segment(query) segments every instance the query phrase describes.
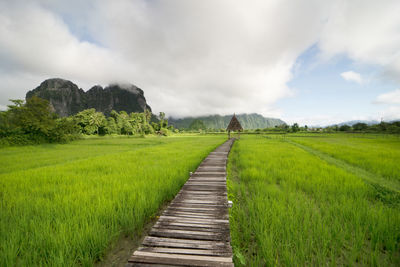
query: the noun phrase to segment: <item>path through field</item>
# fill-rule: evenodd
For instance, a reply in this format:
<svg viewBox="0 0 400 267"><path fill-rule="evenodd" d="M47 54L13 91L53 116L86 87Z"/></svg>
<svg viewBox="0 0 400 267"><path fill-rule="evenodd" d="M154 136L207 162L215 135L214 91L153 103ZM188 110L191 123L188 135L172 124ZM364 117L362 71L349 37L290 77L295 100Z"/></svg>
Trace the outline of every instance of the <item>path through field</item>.
<svg viewBox="0 0 400 267"><path fill-rule="evenodd" d="M202 163L192 175L175 198L162 214L149 233L145 238L142 244L129 260L128 266L160 266L179 265L190 266L233 266L230 239L228 207L226 180L226 161L234 139L230 139L211 153Z"/></svg>

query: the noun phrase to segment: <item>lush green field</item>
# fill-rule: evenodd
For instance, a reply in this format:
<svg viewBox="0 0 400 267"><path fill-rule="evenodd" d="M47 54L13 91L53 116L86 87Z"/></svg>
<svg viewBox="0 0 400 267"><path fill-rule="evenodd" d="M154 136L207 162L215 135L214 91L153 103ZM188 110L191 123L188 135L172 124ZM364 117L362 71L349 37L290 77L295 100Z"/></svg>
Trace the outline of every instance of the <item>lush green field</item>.
<svg viewBox="0 0 400 267"><path fill-rule="evenodd" d="M400 183L400 166L399 162L400 156L400 136L393 135L381 136L383 135L361 134L333 134L329 135L321 135L310 137L288 137L293 141L310 147L328 154L336 158L343 160L348 163L360 167L389 180L394 180Z"/></svg>
<svg viewBox="0 0 400 267"><path fill-rule="evenodd" d="M288 266L361 265L398 266L400 261L400 203L399 192L396 187L400 174L399 166L400 138L392 136L354 135L296 135L283 136L243 136L234 146L230 154L228 168L229 176L228 184L229 196L234 202L230 217L232 243L234 250L236 264L249 266L278 265Z"/></svg>
<svg viewBox="0 0 400 267"><path fill-rule="evenodd" d="M122 235L139 235L144 225L158 210L161 205L174 197L188 177L189 171L193 171L206 155L225 140L226 136L192 136L190 137L146 138L96 138L78 141L63 145L49 145L5 148L0 151L0 198L1 202L0 223L0 266L91 266L95 262L101 260L111 243L116 241Z"/></svg>

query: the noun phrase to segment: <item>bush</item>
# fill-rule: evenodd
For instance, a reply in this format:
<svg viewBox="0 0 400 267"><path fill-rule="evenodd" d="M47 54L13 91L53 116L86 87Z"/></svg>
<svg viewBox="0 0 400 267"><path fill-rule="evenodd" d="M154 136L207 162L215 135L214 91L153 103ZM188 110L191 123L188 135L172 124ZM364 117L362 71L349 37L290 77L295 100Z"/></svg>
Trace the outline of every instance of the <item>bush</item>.
<svg viewBox="0 0 400 267"><path fill-rule="evenodd" d="M12 145L21 144L19 145L35 144L51 142L65 142L69 140L77 138L79 135L79 131L74 121L63 118L64 119L58 119L56 114L52 112L48 101L34 96L26 101L26 104L21 100L12 100L13 104L8 106L8 110L0 113L0 129L1 145Z"/></svg>
<svg viewBox="0 0 400 267"><path fill-rule="evenodd" d="M343 125L339 127L339 131L350 131L351 129L352 128L348 125Z"/></svg>
<svg viewBox="0 0 400 267"><path fill-rule="evenodd" d="M169 136L171 134L169 130L166 128L162 128L156 133L163 136Z"/></svg>

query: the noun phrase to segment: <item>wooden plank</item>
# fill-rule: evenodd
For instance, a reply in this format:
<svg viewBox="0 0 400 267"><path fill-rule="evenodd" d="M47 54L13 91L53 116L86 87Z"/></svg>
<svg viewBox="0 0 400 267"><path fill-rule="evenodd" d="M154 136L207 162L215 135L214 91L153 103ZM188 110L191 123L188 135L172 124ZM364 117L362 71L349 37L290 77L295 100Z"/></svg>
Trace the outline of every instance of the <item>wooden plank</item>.
<svg viewBox="0 0 400 267"><path fill-rule="evenodd" d="M214 196L200 195L196 195L198 196L186 197L186 198L184 197L176 199L173 203L178 202L183 202L180 200L205 200L220 201L217 203L223 203L227 201L227 197L225 196Z"/></svg>
<svg viewBox="0 0 400 267"><path fill-rule="evenodd" d="M180 217L184 218L199 219L229 219L229 217L228 215L224 216L220 216L216 217L212 216L206 216L198 214L198 215L191 214L173 213L163 213L163 216L167 216Z"/></svg>
<svg viewBox="0 0 400 267"><path fill-rule="evenodd" d="M172 216L181 218L196 219L229 219L229 215L228 214L224 215L221 215L217 217L208 215L198 214L194 214L176 213L163 213L164 216Z"/></svg>
<svg viewBox="0 0 400 267"><path fill-rule="evenodd" d="M158 231L163 230L181 230L188 231L207 232L212 233L229 234L229 228L216 228L204 227L204 225L194 226L190 226L183 224L178 225L166 224L159 224L154 226L153 226L152 230Z"/></svg>
<svg viewBox="0 0 400 267"><path fill-rule="evenodd" d="M157 253L178 254L193 255L214 256L230 257L233 255L232 254L224 250L210 250L196 249L176 248L153 247L139 247L138 251L142 251L149 252Z"/></svg>
<svg viewBox="0 0 400 267"><path fill-rule="evenodd" d="M201 166L197 168L197 171L200 172L225 172L226 170L226 168L225 167L213 166L205 165L207 166Z"/></svg>
<svg viewBox="0 0 400 267"><path fill-rule="evenodd" d="M178 238L188 239L201 240L209 240L222 241L226 241L230 240L230 239L229 235L221 233L208 232L198 231L180 230L162 229L153 229L149 232L151 236L165 237Z"/></svg>
<svg viewBox="0 0 400 267"><path fill-rule="evenodd" d="M189 207L185 204L189 204L183 202L175 201L173 205L171 202L171 205L165 210L186 210L195 209L201 212L212 212L210 213L216 212L220 212L222 208L223 209L225 205L228 205L228 201L225 199L221 199L219 203L225 202L224 203L226 204L223 206L218 206L218 207L207 205L207 207L195 207L197 208L191 207ZM189 198L192 200L205 200L205 198Z"/></svg>
<svg viewBox="0 0 400 267"><path fill-rule="evenodd" d="M226 181L224 180L212 178L213 179L203 178L196 178L188 180L186 184L192 185L193 184L197 184L214 185L219 185L224 186L226 185ZM184 191L180 192L182 193L186 193L186 195L191 195L187 193Z"/></svg>
<svg viewBox="0 0 400 267"><path fill-rule="evenodd" d="M219 167L226 168L226 162L210 161L208 162L203 162L203 163L198 166L200 167Z"/></svg>
<svg viewBox="0 0 400 267"><path fill-rule="evenodd" d="M218 197L222 199L227 199L227 194L224 192L218 192L218 194L215 194L215 192L199 191L188 191L191 193L187 193L189 192L187 191L183 193L178 195L178 197L191 197L195 198L214 197Z"/></svg>
<svg viewBox="0 0 400 267"><path fill-rule="evenodd" d="M227 206L226 204L222 205L216 204L203 204L187 203L183 203L175 202L177 203L172 203L171 202L170 207L182 207L199 208L205 207L210 208L227 208Z"/></svg>
<svg viewBox="0 0 400 267"><path fill-rule="evenodd" d="M175 216L175 214L184 214L188 215L193 214L200 216L204 216L203 218L207 217L214 218L221 216L221 214L228 216L228 212L223 210L219 211L208 212L206 211L196 211L192 209L191 210L181 209L169 209L163 212L164 215L170 214Z"/></svg>
<svg viewBox="0 0 400 267"><path fill-rule="evenodd" d="M228 212L221 209L221 210L219 213L215 212L212 213L208 212L209 213L203 212L195 212L183 210L167 210L162 213L162 214L167 215L165 214L178 215L186 215L203 216L203 218L207 217L214 218L219 218L217 217L228 215Z"/></svg>
<svg viewBox="0 0 400 267"><path fill-rule="evenodd" d="M203 250L206 247L214 247L217 249L225 248L229 248L230 246L228 242L219 241L207 241L201 240L181 239L167 238L146 236L148 237L145 237L144 242L148 243L149 242L155 242L170 243L188 245L199 246L204 247Z"/></svg>
<svg viewBox="0 0 400 267"><path fill-rule="evenodd" d="M173 265L167 264L169 265L162 264L146 263L130 262L129 262L124 266L127 267L180 267L183 265Z"/></svg>
<svg viewBox="0 0 400 267"><path fill-rule="evenodd" d="M158 218L162 219L171 220L175 219L176 220L184 221L197 222L202 223L200 222L209 223L229 223L229 220L223 219L212 219L190 218L183 218L175 216L168 216L162 215Z"/></svg>
<svg viewBox="0 0 400 267"><path fill-rule="evenodd" d="M212 194L208 194L203 192L211 192L209 191L192 191L197 193L195 193L186 195L187 194L181 195L180 194L176 200L179 201L187 199L201 199L208 200L206 199L215 200L219 200L222 202L228 199L226 194L218 194L222 192L220 192L210 191L214 193Z"/></svg>
<svg viewBox="0 0 400 267"><path fill-rule="evenodd" d="M203 256L197 255L186 255L174 254L156 253L140 251L136 251L133 255L129 261L131 262L152 263L167 264L171 264L185 266L230 266L228 267L234 266L232 262L232 258L230 257Z"/></svg>
<svg viewBox="0 0 400 267"><path fill-rule="evenodd" d="M154 227L169 226L178 226L203 228L212 229L220 229L224 230L229 229L229 225L225 224L217 224L197 223L193 223L174 221L158 221L154 226Z"/></svg>
<svg viewBox="0 0 400 267"><path fill-rule="evenodd" d="M217 177L226 177L226 173L224 172L196 172L192 174L192 177L202 176L206 177L209 176L214 177L212 176Z"/></svg>
<svg viewBox="0 0 400 267"><path fill-rule="evenodd" d="M209 222L201 221L196 221L196 218L190 218L176 217L176 219L162 219L158 221L161 223L177 223L199 225L205 225L209 226L210 225L212 226L229 228L229 224L227 223L221 222L207 221Z"/></svg>
<svg viewBox="0 0 400 267"><path fill-rule="evenodd" d="M221 208L198 208L182 207L176 206L174 207L169 207L165 210L176 211L182 211L197 212L204 213L211 213L220 212L221 210Z"/></svg>
<svg viewBox="0 0 400 267"><path fill-rule="evenodd" d="M184 199L179 199L173 202L174 203L178 203L176 202L183 203L188 203L205 204L219 204L223 202L224 201L218 200L214 200L198 199L190 199L182 198Z"/></svg>

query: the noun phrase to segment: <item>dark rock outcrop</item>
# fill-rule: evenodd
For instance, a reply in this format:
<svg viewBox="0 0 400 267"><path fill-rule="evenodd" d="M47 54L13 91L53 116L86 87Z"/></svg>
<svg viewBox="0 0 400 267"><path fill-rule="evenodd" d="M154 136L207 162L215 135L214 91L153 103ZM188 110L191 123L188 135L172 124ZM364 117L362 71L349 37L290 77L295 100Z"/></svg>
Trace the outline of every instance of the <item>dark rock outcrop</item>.
<svg viewBox="0 0 400 267"><path fill-rule="evenodd" d="M151 107L147 105L143 90L131 84L113 84L103 88L97 85L93 87L86 92L81 89L75 84L67 80L56 78L46 80L37 87L26 94L26 99L35 96L48 100L56 113L63 117L73 115L83 110L90 108L94 108L98 111L102 112L107 115L113 110L120 111L126 111L127 113L136 112L142 112L146 109L151 111Z"/></svg>

